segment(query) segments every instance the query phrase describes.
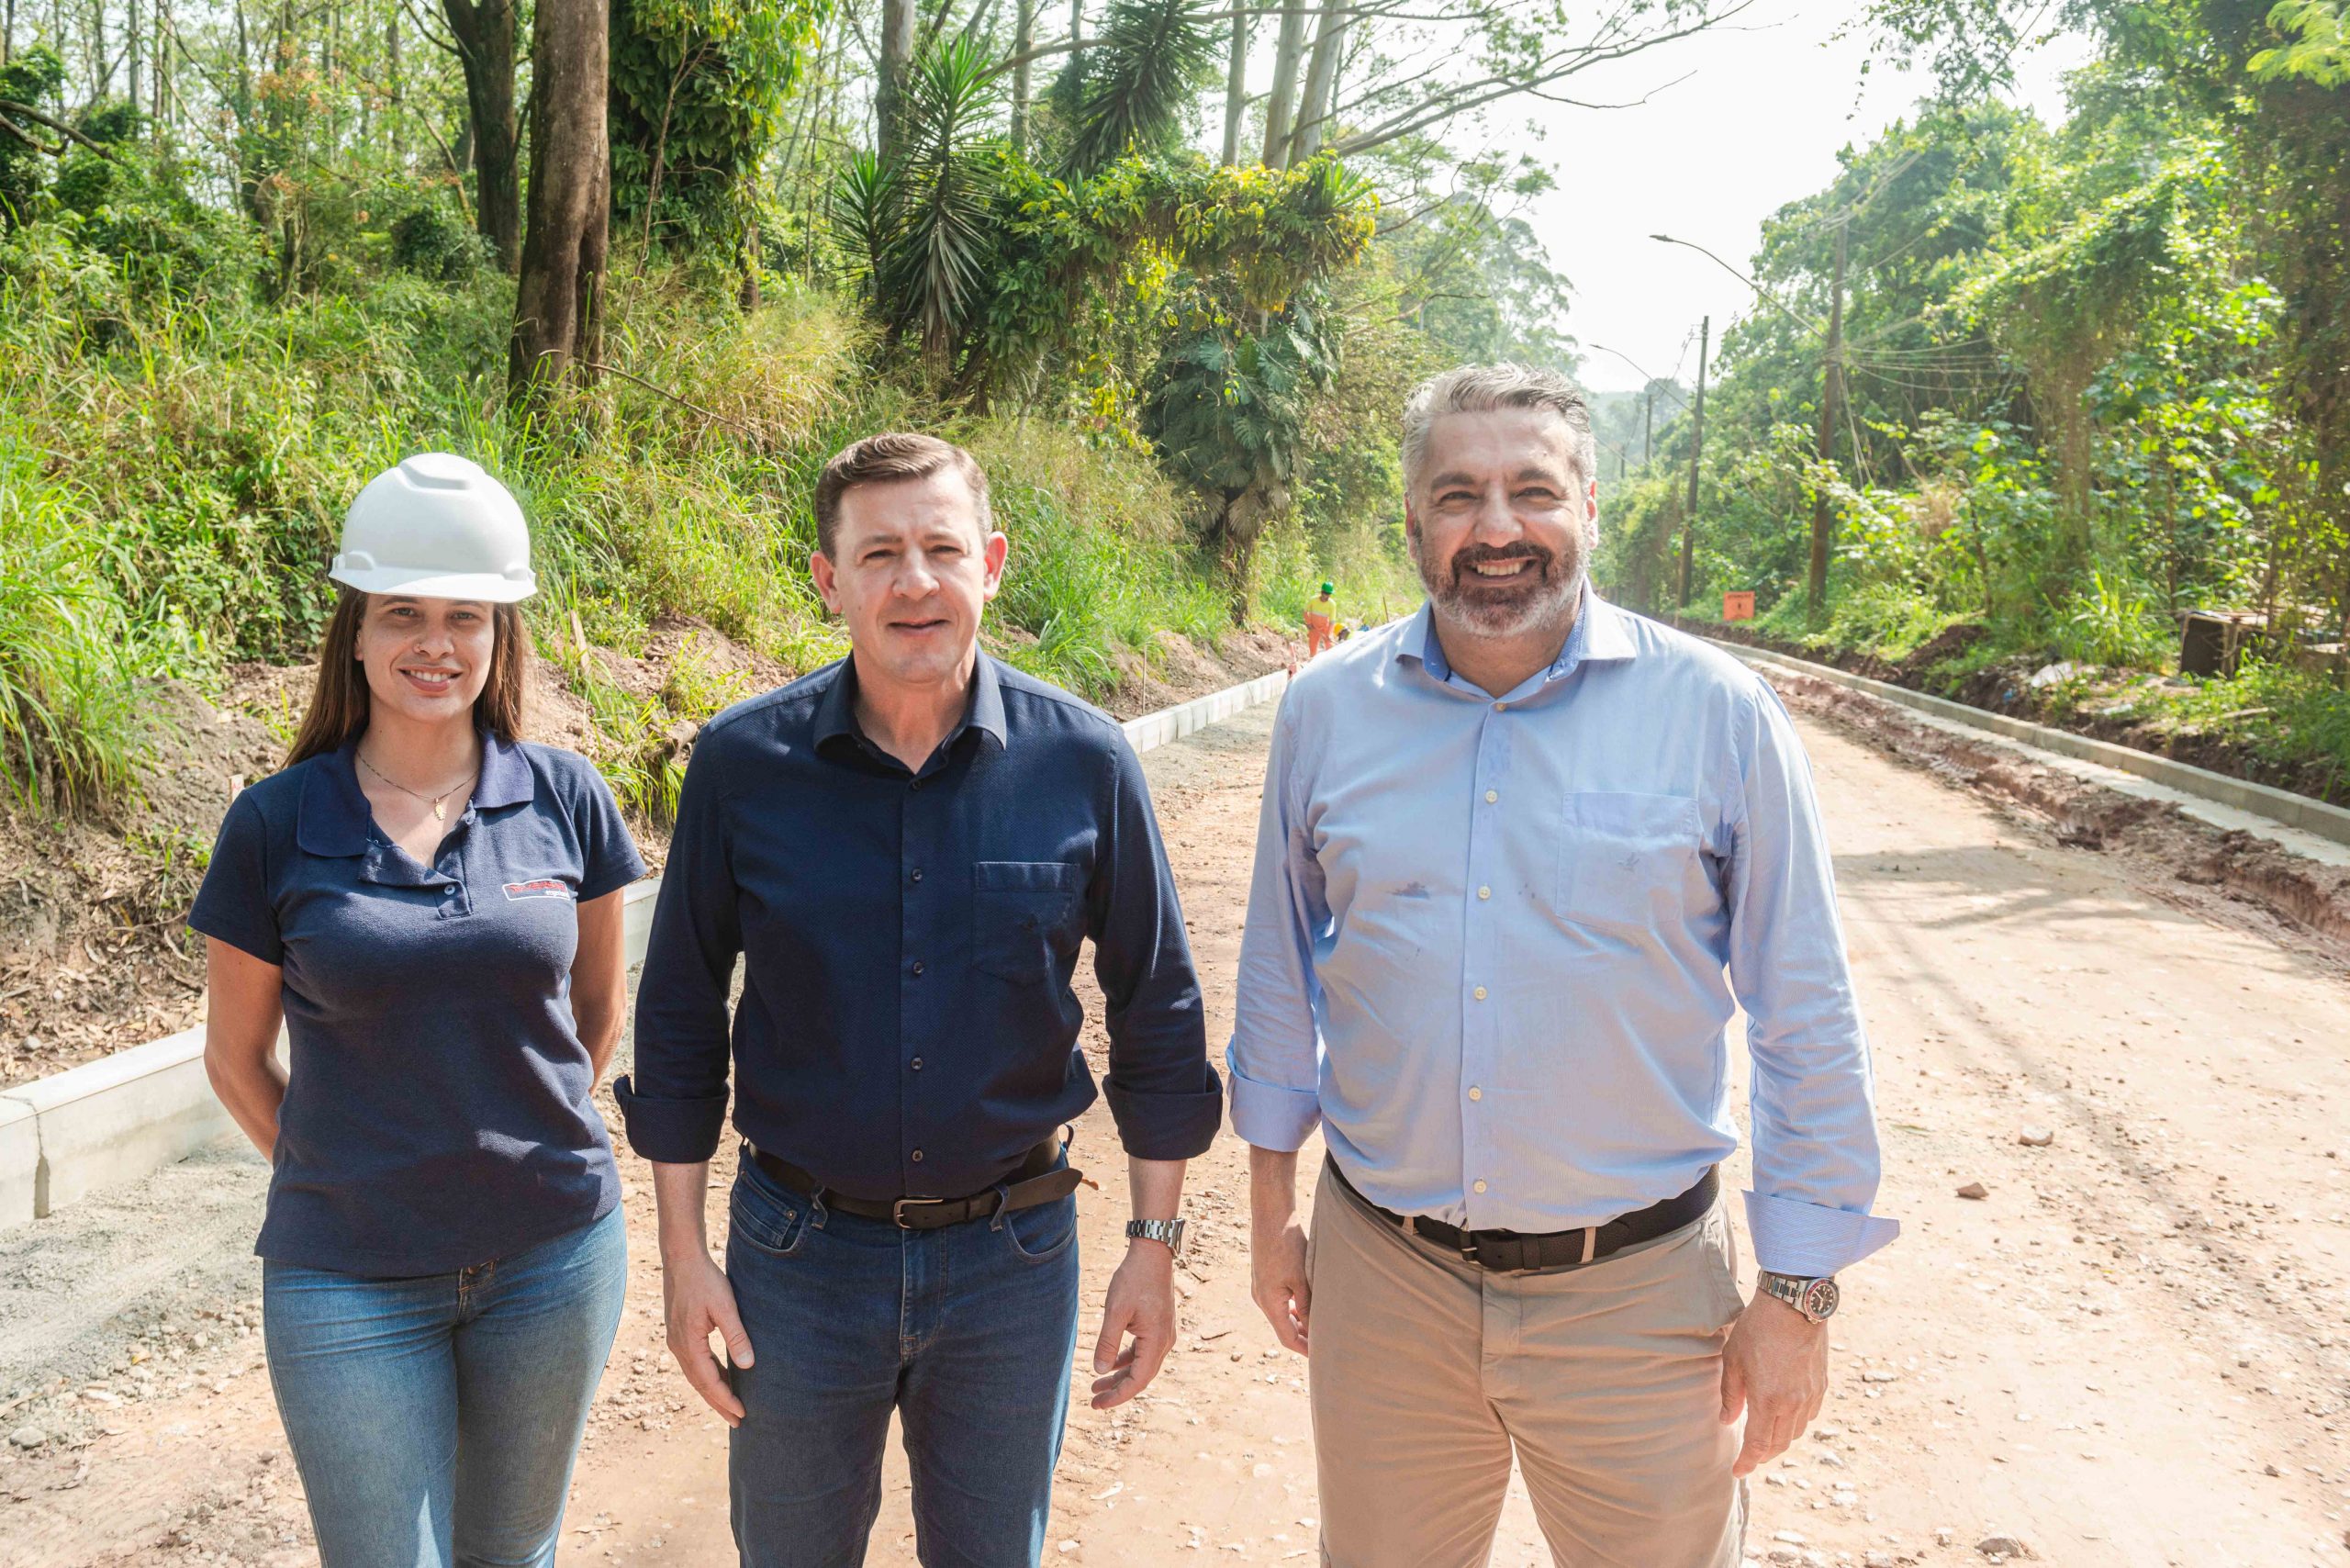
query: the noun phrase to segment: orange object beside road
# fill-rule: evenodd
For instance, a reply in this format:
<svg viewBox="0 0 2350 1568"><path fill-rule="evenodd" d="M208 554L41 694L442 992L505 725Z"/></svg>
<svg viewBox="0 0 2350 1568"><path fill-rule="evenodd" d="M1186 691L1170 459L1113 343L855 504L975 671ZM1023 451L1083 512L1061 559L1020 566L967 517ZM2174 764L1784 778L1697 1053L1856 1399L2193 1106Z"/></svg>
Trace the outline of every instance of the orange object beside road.
<svg viewBox="0 0 2350 1568"><path fill-rule="evenodd" d="M1725 622L1751 621L1755 615L1755 594L1751 591L1724 592L1722 618Z"/></svg>

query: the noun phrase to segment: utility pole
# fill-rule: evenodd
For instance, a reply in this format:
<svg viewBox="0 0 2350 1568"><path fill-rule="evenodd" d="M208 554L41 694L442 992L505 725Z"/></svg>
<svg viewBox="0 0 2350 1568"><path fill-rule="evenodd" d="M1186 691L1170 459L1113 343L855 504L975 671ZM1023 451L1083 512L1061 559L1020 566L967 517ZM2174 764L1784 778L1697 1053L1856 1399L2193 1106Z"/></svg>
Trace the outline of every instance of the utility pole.
<svg viewBox="0 0 2350 1568"><path fill-rule="evenodd" d="M1682 534L1677 605L1684 611L1689 604L1703 437L1703 419L1710 322L1709 315L1701 319L1701 343L1693 420L1693 435L1686 506Z"/></svg>
<svg viewBox="0 0 2350 1568"><path fill-rule="evenodd" d="M1823 365L1823 381L1818 435L1818 459L1823 468L1833 463L1835 426L1842 387L1841 343L1850 209L1839 218L1830 323ZM1815 494L1807 580L1807 621L1816 628L1824 622L1827 610L1827 582L1832 525L1832 502L1823 478Z"/></svg>

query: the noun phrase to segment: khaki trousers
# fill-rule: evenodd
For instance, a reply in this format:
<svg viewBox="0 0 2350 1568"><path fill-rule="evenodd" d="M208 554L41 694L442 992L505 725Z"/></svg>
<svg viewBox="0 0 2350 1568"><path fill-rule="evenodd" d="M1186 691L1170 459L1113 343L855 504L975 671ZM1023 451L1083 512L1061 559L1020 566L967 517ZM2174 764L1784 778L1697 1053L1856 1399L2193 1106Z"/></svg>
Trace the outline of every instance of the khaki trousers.
<svg viewBox="0 0 2350 1568"><path fill-rule="evenodd" d="M1573 1568L1737 1568L1743 1531L1743 1492L1730 1474L1739 1429L1718 1421L1721 1350L1740 1308L1734 1241L1722 1208L1666 1237L1590 1265L1525 1273L1491 1273L1389 1224L1325 1169L1314 1208L1309 1254L1311 1403L1318 1460L1324 1562L1334 1568L1474 1568L1487 1560L1516 1455L1555 1561Z"/></svg>

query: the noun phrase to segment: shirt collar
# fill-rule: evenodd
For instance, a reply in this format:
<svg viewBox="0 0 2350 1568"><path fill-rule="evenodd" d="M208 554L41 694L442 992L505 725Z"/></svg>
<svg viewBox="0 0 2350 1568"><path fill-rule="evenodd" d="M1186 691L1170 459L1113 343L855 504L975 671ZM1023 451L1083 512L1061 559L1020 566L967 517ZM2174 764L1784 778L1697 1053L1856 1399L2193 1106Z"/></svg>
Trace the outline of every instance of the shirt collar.
<svg viewBox="0 0 2350 1568"><path fill-rule="evenodd" d="M942 751L968 729L979 729L993 736L1000 749L1008 745L1008 730L997 662L983 650L977 652L971 689L963 722L942 742ZM863 738L855 718L856 675L854 655L834 665L833 678L821 698L813 720L812 744L819 748L840 737Z"/></svg>
<svg viewBox="0 0 2350 1568"><path fill-rule="evenodd" d="M1624 612L1604 599L1586 577L1582 589L1582 607L1560 655L1537 678L1545 685L1563 678L1583 663L1628 661L1638 651ZM1429 677L1441 684L1452 684L1453 673L1443 651L1434 622L1432 605L1425 601L1395 643L1394 658L1418 660Z"/></svg>
<svg viewBox="0 0 2350 1568"><path fill-rule="evenodd" d="M297 843L306 853L326 857L361 856L369 850L372 813L356 775L356 736L333 752L315 757L305 781L297 826ZM478 811L527 803L535 798L535 779L531 765L520 745L485 730L482 734L482 761L469 809Z"/></svg>

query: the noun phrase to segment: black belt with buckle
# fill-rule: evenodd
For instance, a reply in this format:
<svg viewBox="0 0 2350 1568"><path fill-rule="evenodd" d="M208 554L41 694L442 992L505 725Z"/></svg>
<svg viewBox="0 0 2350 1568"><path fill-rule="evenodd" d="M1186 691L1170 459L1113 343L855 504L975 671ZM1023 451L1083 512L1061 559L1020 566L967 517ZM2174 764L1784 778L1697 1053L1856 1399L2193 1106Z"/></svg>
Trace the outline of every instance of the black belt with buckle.
<svg viewBox="0 0 2350 1568"><path fill-rule="evenodd" d="M1501 1229L1469 1231L1422 1216L1399 1215L1374 1204L1349 1182L1334 1159L1327 1169L1342 1187L1372 1212L1406 1233L1459 1253L1463 1260L1494 1271L1520 1271L1591 1263L1638 1244L1662 1237L1702 1217L1718 1199L1718 1169L1709 1167L1697 1183L1683 1193L1599 1226L1550 1233L1520 1233Z"/></svg>
<svg viewBox="0 0 2350 1568"><path fill-rule="evenodd" d="M1016 1169L997 1183L963 1198L901 1197L894 1200L865 1200L832 1190L809 1172L779 1157L744 1144L744 1151L758 1168L791 1192L813 1198L828 1209L892 1223L906 1230L931 1230L1053 1202L1072 1193L1084 1179L1074 1167L1058 1166L1066 1146L1058 1138L1048 1138L1032 1148Z"/></svg>

